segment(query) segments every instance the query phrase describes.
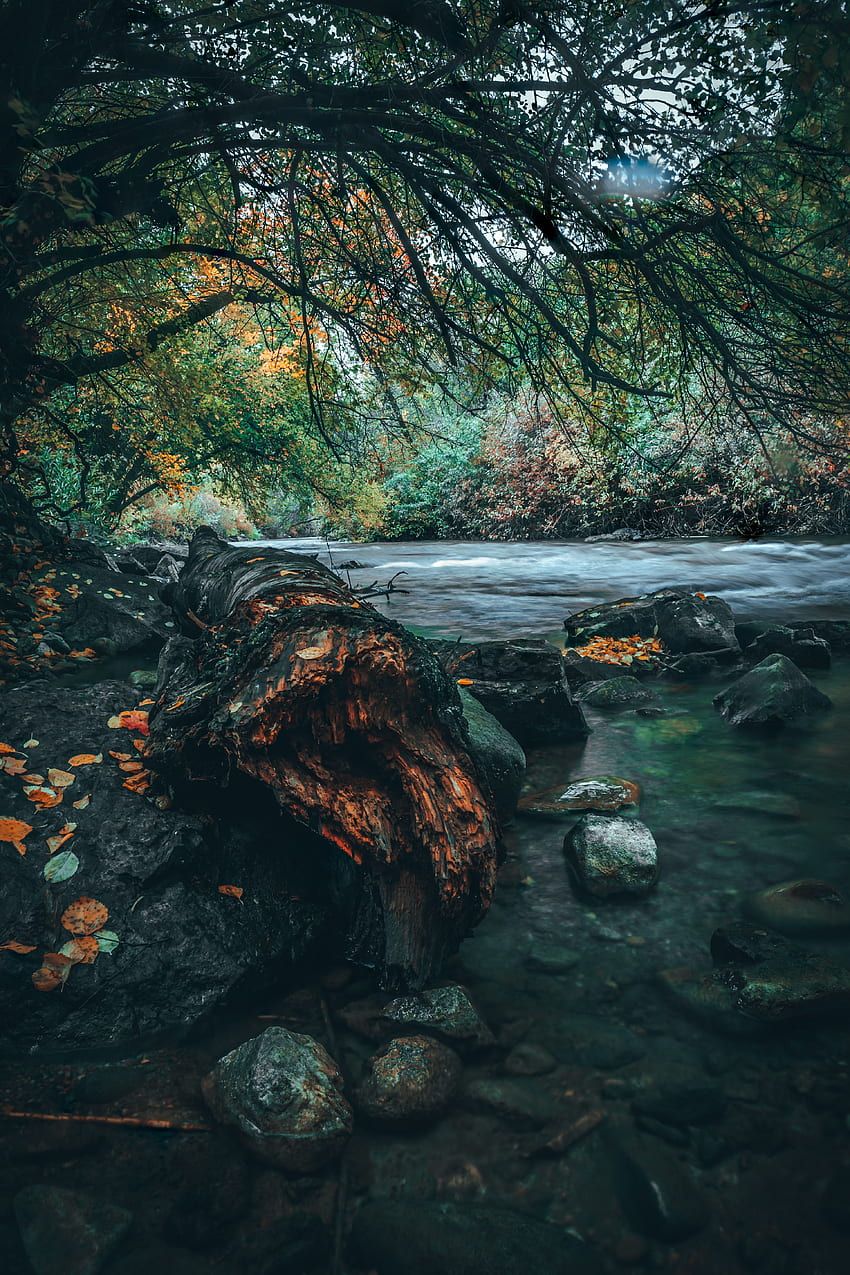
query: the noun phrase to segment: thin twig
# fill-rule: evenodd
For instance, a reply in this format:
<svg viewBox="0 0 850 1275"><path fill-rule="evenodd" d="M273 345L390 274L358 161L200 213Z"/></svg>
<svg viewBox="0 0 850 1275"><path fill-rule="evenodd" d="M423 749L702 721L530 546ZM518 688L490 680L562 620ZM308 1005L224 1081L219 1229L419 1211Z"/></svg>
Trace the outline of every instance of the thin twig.
<svg viewBox="0 0 850 1275"><path fill-rule="evenodd" d="M140 1116L119 1116L65 1113L54 1113L27 1111L3 1107L0 1111L0 1116L12 1119L22 1119L46 1122L83 1123L183 1132L212 1132L212 1127L208 1124L172 1121L164 1118L156 1118Z"/></svg>

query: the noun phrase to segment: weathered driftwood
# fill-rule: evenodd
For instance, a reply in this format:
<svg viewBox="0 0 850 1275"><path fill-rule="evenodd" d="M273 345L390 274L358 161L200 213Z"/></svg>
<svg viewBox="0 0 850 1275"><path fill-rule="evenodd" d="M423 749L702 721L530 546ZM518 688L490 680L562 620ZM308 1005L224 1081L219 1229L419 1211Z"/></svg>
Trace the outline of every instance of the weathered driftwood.
<svg viewBox="0 0 850 1275"><path fill-rule="evenodd" d="M257 786L272 794L282 811L338 850L329 860L349 902L348 952L353 958L379 968L388 987L423 985L488 908L496 867L494 816L469 753L457 689L424 643L357 597L337 576L308 556L262 548L232 548L204 528L193 539L186 567L168 597L184 631L163 652L156 707L151 710L150 765L184 797L197 785L227 787L242 800L262 800ZM279 844L269 844L268 854L293 852L280 824Z"/></svg>

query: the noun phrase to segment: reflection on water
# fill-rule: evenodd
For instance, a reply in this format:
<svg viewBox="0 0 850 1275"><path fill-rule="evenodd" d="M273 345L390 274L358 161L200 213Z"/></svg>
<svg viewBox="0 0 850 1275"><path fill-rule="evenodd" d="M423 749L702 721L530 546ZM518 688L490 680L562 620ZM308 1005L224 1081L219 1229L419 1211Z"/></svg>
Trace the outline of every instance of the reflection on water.
<svg viewBox="0 0 850 1275"><path fill-rule="evenodd" d="M532 542L506 543L423 542L362 544L303 538L262 543L318 555L321 561L338 564L355 560L364 566L349 572L354 585L386 580L397 571L407 572L397 583L411 591L377 603L388 614L406 624L472 640L556 631L567 613L596 603L666 587L685 587L718 594L730 604L740 619L783 619L823 616L850 617L850 543L808 540L737 542L704 539L651 541L635 543Z"/></svg>

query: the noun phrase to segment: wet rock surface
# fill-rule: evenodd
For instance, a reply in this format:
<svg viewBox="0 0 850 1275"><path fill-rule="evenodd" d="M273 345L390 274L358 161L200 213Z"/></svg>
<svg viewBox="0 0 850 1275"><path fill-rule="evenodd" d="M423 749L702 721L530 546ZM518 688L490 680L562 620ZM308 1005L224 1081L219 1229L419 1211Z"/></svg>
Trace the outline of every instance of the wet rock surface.
<svg viewBox="0 0 850 1275"><path fill-rule="evenodd" d="M612 812L638 806L640 799L640 788L630 781L607 775L580 778L565 785L557 785L544 791L522 796L517 807L524 814L549 816L572 815L576 812Z"/></svg>
<svg viewBox="0 0 850 1275"><path fill-rule="evenodd" d="M513 640L470 645L442 642L431 642L448 671L524 747L534 746L582 737L587 734L587 726L581 707L573 700L560 651L544 639Z"/></svg>
<svg viewBox="0 0 850 1275"><path fill-rule="evenodd" d="M654 837L646 825L635 819L589 814L584 816L567 835L564 845L565 856L579 887L584 891L599 898L620 895L642 896L650 892L657 882L659 873L657 848Z"/></svg>
<svg viewBox="0 0 850 1275"><path fill-rule="evenodd" d="M621 675L596 682L588 683L578 691L578 697L582 703L598 708L612 708L640 706L652 704L655 698L652 691L636 678L629 675Z"/></svg>
<svg viewBox="0 0 850 1275"><path fill-rule="evenodd" d="M745 911L752 919L784 934L796 935L826 936L847 932L850 928L850 903L843 892L831 883L813 879L799 879L774 885L749 895L744 902Z"/></svg>
<svg viewBox="0 0 850 1275"><path fill-rule="evenodd" d="M457 1275L527 1275L530 1262L549 1275L600 1275L603 1268L593 1250L562 1228L538 1220L526 1214L486 1204L459 1204L402 1200L370 1202L355 1215L350 1242L350 1252L355 1262L382 1275L432 1275L437 1269Z"/></svg>
<svg viewBox="0 0 850 1275"><path fill-rule="evenodd" d="M767 657L714 698L714 705L733 726L777 727L831 706L831 702L786 655L778 654Z"/></svg>
<svg viewBox="0 0 850 1275"><path fill-rule="evenodd" d="M457 1047L475 1050L489 1047L494 1041L492 1033L463 986L451 984L446 986L428 989L419 994L394 999L384 1006L380 1016L383 1023L391 1028L401 1028L417 1032L423 1030L436 1035Z"/></svg>
<svg viewBox="0 0 850 1275"><path fill-rule="evenodd" d="M676 653L738 649L731 608L719 598L678 590L667 589L574 613L563 622L570 641L577 645L597 636L621 638L637 635L644 637L658 636L668 651Z"/></svg>
<svg viewBox="0 0 850 1275"><path fill-rule="evenodd" d="M456 1053L443 1043L427 1036L415 1035L392 1040L367 1061L365 1074L357 1089L354 1100L356 1110L368 1119L382 1124L405 1127L424 1123L438 1118L448 1107L458 1088L462 1072L462 1064Z"/></svg>
<svg viewBox="0 0 850 1275"><path fill-rule="evenodd" d="M248 829L221 828L196 816L158 808L155 801L123 787L127 776L109 750L138 758L132 730L108 728L109 719L138 705L138 694L120 682L105 682L75 691L36 681L11 690L0 699L0 739L20 748L33 739L38 743L19 754L46 779L51 767L74 779L69 785L50 790L62 800L43 809L29 801L20 776L2 772L3 814L26 822L32 829L24 842L26 855L3 843L4 888L0 895L0 937L35 949L25 953L3 952L0 962L0 1008L7 1044L29 1049L126 1043L169 1029L186 1029L250 982L254 995L295 968L323 939L329 911L325 906L289 897L308 890L281 855L258 855ZM59 920L68 906L81 897L97 900L108 914L101 927L113 937L92 963L75 964L61 989L43 994L31 981L46 952L56 952L73 937ZM51 855L48 838L74 823L73 835ZM74 857L63 862L72 875L44 878L69 851ZM239 899L219 893L219 884L234 882L244 892ZM80 755L102 760L70 765Z"/></svg>
<svg viewBox="0 0 850 1275"><path fill-rule="evenodd" d="M132 1221L132 1213L106 1201L68 1188L56 1186L29 1186L18 1192L14 1202L15 1216L28 1261L35 1275L96 1275L127 1233Z"/></svg>
<svg viewBox="0 0 850 1275"><path fill-rule="evenodd" d="M499 818L505 822L512 816L516 807L526 768L526 757L520 743L462 686L460 692L464 715L469 732L470 752L492 793Z"/></svg>
<svg viewBox="0 0 850 1275"><path fill-rule="evenodd" d="M234 1129L246 1147L261 1159L290 1172L308 1173L340 1155L352 1130L352 1111L342 1092L342 1077L334 1060L314 1038L279 1027L269 1027L259 1036L243 1044L220 1060L204 1080L204 1097L216 1118Z"/></svg>
<svg viewBox="0 0 850 1275"><path fill-rule="evenodd" d="M772 654L784 654L802 669L828 669L831 664L831 650L828 642L816 635L814 629L795 629L785 626L770 626L756 636L746 647L744 652L745 658L759 661Z"/></svg>

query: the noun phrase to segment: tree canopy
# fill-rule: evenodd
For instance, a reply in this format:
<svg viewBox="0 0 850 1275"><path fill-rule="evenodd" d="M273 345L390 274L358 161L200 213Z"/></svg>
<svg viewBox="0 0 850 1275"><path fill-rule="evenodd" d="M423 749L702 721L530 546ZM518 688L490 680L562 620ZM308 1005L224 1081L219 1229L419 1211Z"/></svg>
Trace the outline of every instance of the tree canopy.
<svg viewBox="0 0 850 1275"><path fill-rule="evenodd" d="M154 460L201 448L216 462L246 453L267 466L292 453L292 427L329 455L348 445L382 393L382 418L405 428L402 397L435 380L522 382L553 404L599 412L599 392L638 393L661 405L698 394L759 432L778 421L817 442L809 424L820 415L842 417L850 388L850 295L847 268L850 28L844 6L831 0L710 0L707 4L661 0L334 0L274 5L245 0L9 0L0 14L0 362L4 472L24 481L44 466L36 445L54 436L95 469L106 448L140 489ZM236 434L216 424L214 376L249 379L256 368L292 379L269 413L242 412ZM153 411L141 386L154 380L163 399L182 398L185 432L173 447L174 413ZM205 331L203 368L174 390L194 331ZM254 365L220 353L236 329Z"/></svg>

